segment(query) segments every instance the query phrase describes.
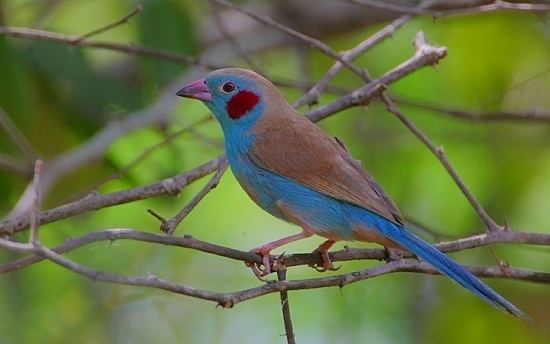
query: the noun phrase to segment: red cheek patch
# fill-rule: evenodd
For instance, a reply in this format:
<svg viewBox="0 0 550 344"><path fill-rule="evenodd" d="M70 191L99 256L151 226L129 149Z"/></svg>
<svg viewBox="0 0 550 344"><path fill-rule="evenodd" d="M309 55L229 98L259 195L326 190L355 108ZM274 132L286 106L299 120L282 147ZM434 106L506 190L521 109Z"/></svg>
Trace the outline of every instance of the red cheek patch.
<svg viewBox="0 0 550 344"><path fill-rule="evenodd" d="M259 101L259 97L255 93L248 91L244 90L239 92L234 96L230 100L227 105L227 111L229 115L232 119L238 119L243 116L247 113L254 108Z"/></svg>

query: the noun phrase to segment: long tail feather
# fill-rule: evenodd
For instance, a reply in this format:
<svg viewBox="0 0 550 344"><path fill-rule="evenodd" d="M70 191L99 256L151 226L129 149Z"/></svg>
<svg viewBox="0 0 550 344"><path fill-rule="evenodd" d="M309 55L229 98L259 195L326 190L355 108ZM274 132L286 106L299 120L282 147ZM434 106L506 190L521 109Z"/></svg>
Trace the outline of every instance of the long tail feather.
<svg viewBox="0 0 550 344"><path fill-rule="evenodd" d="M439 250L408 231L406 229L386 220L378 221L378 228L383 234L386 237L398 244L426 262L441 273L447 276L488 303L519 318L526 320L531 320L528 316L515 306L497 293L481 281L466 269L455 262Z"/></svg>

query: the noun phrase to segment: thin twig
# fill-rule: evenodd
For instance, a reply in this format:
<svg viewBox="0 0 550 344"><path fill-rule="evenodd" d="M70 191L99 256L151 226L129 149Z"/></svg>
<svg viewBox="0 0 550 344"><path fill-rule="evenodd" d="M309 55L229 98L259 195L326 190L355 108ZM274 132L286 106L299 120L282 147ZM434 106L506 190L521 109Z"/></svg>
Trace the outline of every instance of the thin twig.
<svg viewBox="0 0 550 344"><path fill-rule="evenodd" d="M183 209L170 219L162 221L160 230L169 235L173 235L173 234L177 227L187 216L202 200L207 194L217 186L221 178L228 167L226 159L217 166L217 170L213 177L207 183L191 200Z"/></svg>
<svg viewBox="0 0 550 344"><path fill-rule="evenodd" d="M435 47L427 45L421 50L417 50L413 56L382 76L376 79L331 103L321 107L316 108L305 113L310 120L316 122L342 110L352 107L366 104L381 93L387 86L409 74L423 67L437 64L442 59L446 56L448 50L444 47Z"/></svg>
<svg viewBox="0 0 550 344"><path fill-rule="evenodd" d="M534 109L522 113L518 112L504 111L488 112L467 110L433 104L424 103L412 100L393 97L395 103L411 106L448 115L452 117L475 122L513 122L529 124L546 123L550 122L550 110L538 109Z"/></svg>
<svg viewBox="0 0 550 344"><path fill-rule="evenodd" d="M404 115L390 97L386 94L382 94L381 97L382 101L386 104L387 110L396 116L438 159L464 195L477 213L488 231L495 231L500 230L504 227L498 225L488 214L462 180L446 156L442 147L436 147L424 132L419 129L408 117ZM419 32L415 39L415 46L418 52L430 48L423 33Z"/></svg>
<svg viewBox="0 0 550 344"><path fill-rule="evenodd" d="M388 111L395 115L417 138L426 145L431 152L436 156L448 173L472 206L484 224L488 231L497 231L502 229L503 227L498 225L488 214L462 180L448 159L444 151L443 147L436 147L427 136L427 135L418 128L409 118L404 115L393 101L385 93L382 97L383 101L386 105Z"/></svg>
<svg viewBox="0 0 550 344"><path fill-rule="evenodd" d="M74 37L73 42L75 44L77 44L83 40L99 34L109 30L117 26L128 23L130 18L131 18L138 14L143 10L143 6L139 3L133 10L123 17L117 20L102 27L93 30L87 33Z"/></svg>
<svg viewBox="0 0 550 344"><path fill-rule="evenodd" d="M466 5L468 6L462 6L451 9L438 10L420 9L404 5L388 3L387 1L373 0L344 0L344 1L364 6L377 8L404 14L427 15L436 18L446 16L450 16L477 13L489 12L503 10L538 12L546 12L550 11L550 5L544 4L522 3L513 3L500 0L496 0L490 4L484 4L484 1L477 0L477 4L482 4L476 6L476 2L471 2Z"/></svg>
<svg viewBox="0 0 550 344"><path fill-rule="evenodd" d="M403 26L414 17L411 15L403 15L392 22L353 48L345 52L342 56L343 60L352 61L362 55L376 45L394 34L397 30ZM304 95L297 100L293 105L294 109L304 105L313 105L317 103L318 99L333 79L344 67L338 60L332 66L318 82ZM421 9L430 6L433 2L430 0L425 0L420 2L420 3L416 8Z"/></svg>
<svg viewBox="0 0 550 344"><path fill-rule="evenodd" d="M92 190L96 190L101 186L109 181L120 178L127 174L130 170L134 168L146 159L147 157L158 149L170 143L183 134L191 131L195 127L210 121L212 120L212 116L207 116L187 126L169 134L157 143L144 149L140 155L130 162L113 173L99 180L92 185L87 189Z"/></svg>
<svg viewBox="0 0 550 344"><path fill-rule="evenodd" d="M0 168L11 172L21 177L26 178L31 177L32 173L28 165L4 153L0 152Z"/></svg>
<svg viewBox="0 0 550 344"><path fill-rule="evenodd" d="M365 71L361 69L345 59L333 50L327 45L321 41L290 28L276 21L269 17L255 13L225 0L212 0L216 3L235 10L246 15L267 26L272 27L313 47L320 51L327 56L342 63L344 66L357 75L362 78L366 77Z"/></svg>
<svg viewBox="0 0 550 344"><path fill-rule="evenodd" d="M288 344L294 344L296 343L295 339L290 308L288 293L286 289L281 288L280 293L279 291L282 312L285 330L285 334ZM283 284L286 280L286 268L281 270L277 271L277 275L279 283Z"/></svg>
<svg viewBox="0 0 550 344"><path fill-rule="evenodd" d="M41 195L40 178L43 168L43 161L39 158L35 163L33 183L33 196L32 205L29 222L30 222L30 236L29 243L35 246L39 246L39 231L40 219L39 219L41 204Z"/></svg>
<svg viewBox="0 0 550 344"><path fill-rule="evenodd" d="M23 155L25 159L29 164L30 167L36 156L36 153L33 147L13 122L4 110L0 106L0 126L6 133Z"/></svg>
<svg viewBox="0 0 550 344"><path fill-rule="evenodd" d="M237 56L241 57L248 65L251 69L258 73L263 75L265 74L261 68L256 64L252 58L240 45L237 41L230 33L228 29L226 24L223 19L220 15L217 8L212 0L208 0L208 4L210 5L211 13L214 20L216 26L221 35L229 42L231 46L235 51Z"/></svg>
<svg viewBox="0 0 550 344"><path fill-rule="evenodd" d="M87 39L78 41L78 36L70 35L66 35L58 33L28 28L12 27L0 27L0 36L9 36L19 38L38 40L60 44L86 48L90 48L101 49L124 53L132 55L158 59L179 64L199 66L208 69L217 69L222 68L225 66L208 63L200 59L183 54L161 49L156 49L134 45L109 42Z"/></svg>

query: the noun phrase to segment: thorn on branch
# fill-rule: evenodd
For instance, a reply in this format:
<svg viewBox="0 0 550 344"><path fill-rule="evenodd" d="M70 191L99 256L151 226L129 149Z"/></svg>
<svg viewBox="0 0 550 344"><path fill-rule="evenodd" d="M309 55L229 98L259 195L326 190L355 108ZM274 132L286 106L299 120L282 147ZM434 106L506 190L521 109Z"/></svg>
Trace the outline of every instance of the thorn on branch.
<svg viewBox="0 0 550 344"><path fill-rule="evenodd" d="M439 61L447 55L447 47L435 47L429 44L425 35L423 31L419 31L416 35L413 43L418 55L426 56L428 59L428 64L433 65L431 66L437 65Z"/></svg>
<svg viewBox="0 0 550 344"><path fill-rule="evenodd" d="M157 219L162 223L163 223L167 220L166 219L152 209L147 209L147 212Z"/></svg>
<svg viewBox="0 0 550 344"><path fill-rule="evenodd" d="M220 302L217 303L216 308L220 307L225 309L229 309L234 307L235 304L233 300L231 299L227 299L226 301Z"/></svg>

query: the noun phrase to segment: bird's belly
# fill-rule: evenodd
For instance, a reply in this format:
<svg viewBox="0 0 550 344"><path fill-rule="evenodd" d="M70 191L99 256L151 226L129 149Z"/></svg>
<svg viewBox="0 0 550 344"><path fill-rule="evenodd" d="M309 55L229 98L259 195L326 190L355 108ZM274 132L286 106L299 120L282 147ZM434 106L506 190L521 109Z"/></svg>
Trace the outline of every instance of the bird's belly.
<svg viewBox="0 0 550 344"><path fill-rule="evenodd" d="M272 215L284 220L301 226L305 226L316 234L332 239L341 240L352 240L354 224L350 222L351 217L346 213L347 203L322 194L296 182L273 173L259 167L254 164L239 164L235 166L231 164L233 173L245 191L259 206ZM281 210L278 204L284 204L285 211ZM293 216L288 216L289 212Z"/></svg>

